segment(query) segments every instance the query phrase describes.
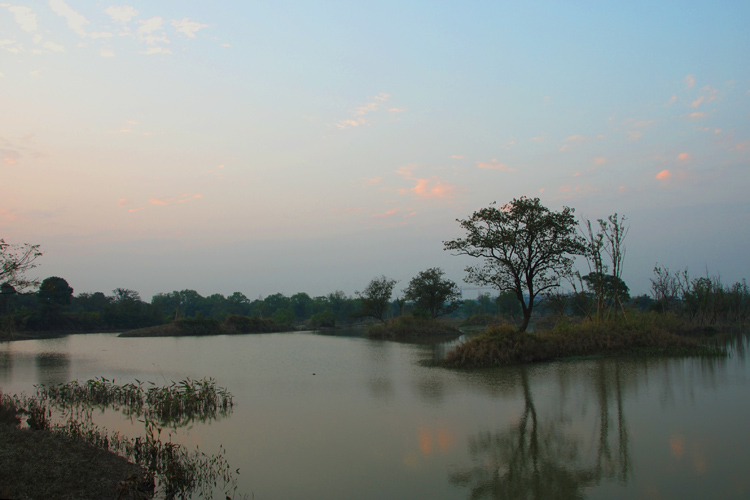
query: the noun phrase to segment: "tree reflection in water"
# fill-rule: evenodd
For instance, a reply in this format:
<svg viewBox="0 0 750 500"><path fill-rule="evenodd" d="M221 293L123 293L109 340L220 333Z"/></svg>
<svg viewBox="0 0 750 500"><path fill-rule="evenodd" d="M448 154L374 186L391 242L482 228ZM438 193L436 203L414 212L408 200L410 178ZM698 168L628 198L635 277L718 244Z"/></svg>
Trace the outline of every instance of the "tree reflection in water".
<svg viewBox="0 0 750 500"><path fill-rule="evenodd" d="M524 400L524 409L519 421L506 430L482 432L469 438L469 448L473 465L455 472L448 478L453 485L470 487L470 499L575 499L584 497L586 488L597 484L604 478L614 479L624 484L630 478L631 462L628 450L628 435L623 406L624 380L618 363L599 363L592 374L591 387L595 390L598 407L598 425L593 428L594 435L584 436L573 431L568 424L573 421L563 410L540 416L534 403L527 367L520 367L520 383ZM614 402L616 417L611 416L611 402ZM590 453L591 445L595 446L595 453ZM610 436L614 427L615 434Z"/></svg>

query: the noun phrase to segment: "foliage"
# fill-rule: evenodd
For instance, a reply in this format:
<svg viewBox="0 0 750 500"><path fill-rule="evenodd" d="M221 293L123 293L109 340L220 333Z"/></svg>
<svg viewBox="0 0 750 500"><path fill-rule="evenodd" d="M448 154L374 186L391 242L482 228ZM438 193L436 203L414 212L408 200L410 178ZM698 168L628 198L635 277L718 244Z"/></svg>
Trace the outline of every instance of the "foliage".
<svg viewBox="0 0 750 500"><path fill-rule="evenodd" d="M317 313L312 316L309 323L312 329L327 328L332 328L336 326L336 317L334 313L329 309L322 311Z"/></svg>
<svg viewBox="0 0 750 500"><path fill-rule="evenodd" d="M573 261L570 255L582 255L585 250L584 241L576 233L577 223L573 215L573 209L565 206L561 212L554 212L543 206L538 198L531 199L521 196L498 209L494 205L477 211L468 219L457 221L467 233L467 237L444 242L444 248L459 255L468 255L482 260L481 264L465 268L468 274L466 281L482 285L490 285L501 291L512 291L520 303L524 318L520 330L525 330L529 324L536 297L559 286L561 277L571 274Z"/></svg>
<svg viewBox="0 0 750 500"><path fill-rule="evenodd" d="M42 281L37 296L40 303L44 306L51 308L60 309L65 306L70 305L74 290L65 279L58 277L49 277Z"/></svg>
<svg viewBox="0 0 750 500"><path fill-rule="evenodd" d="M444 271L439 268L430 268L421 272L411 280L404 294L406 300L413 301L418 311L423 311L433 318L448 314L456 310L460 305L459 299L461 294L456 283L449 279L444 278Z"/></svg>
<svg viewBox="0 0 750 500"><path fill-rule="evenodd" d="M354 294L360 298L361 306L361 310L357 315L361 317L371 317L385 323L385 317L389 307L393 289L398 282L383 275L371 280L365 289Z"/></svg>
<svg viewBox="0 0 750 500"><path fill-rule="evenodd" d="M20 244L14 244L6 243L4 239L0 238L0 284L4 285L3 293L18 293L23 292L26 288L30 288L39 284L38 280L27 278L26 273L36 267L36 259L43 255L39 249L40 245L32 245L28 243Z"/></svg>

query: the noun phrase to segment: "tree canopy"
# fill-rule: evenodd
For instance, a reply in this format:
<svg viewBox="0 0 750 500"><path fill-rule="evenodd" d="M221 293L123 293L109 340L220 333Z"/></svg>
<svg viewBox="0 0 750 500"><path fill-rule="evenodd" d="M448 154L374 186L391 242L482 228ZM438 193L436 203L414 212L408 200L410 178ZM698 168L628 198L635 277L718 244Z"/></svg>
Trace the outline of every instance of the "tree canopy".
<svg viewBox="0 0 750 500"><path fill-rule="evenodd" d="M33 245L26 243L21 245L6 243L4 239L0 238L0 284L5 285L2 293L11 293L20 292L26 288L35 286L39 284L38 280L27 278L25 273L36 267L35 260L42 255L38 245Z"/></svg>
<svg viewBox="0 0 750 500"><path fill-rule="evenodd" d="M528 327L536 297L559 286L561 277L570 274L573 263L572 256L584 254L585 248L584 241L577 233L577 222L573 215L574 209L565 206L561 212L555 212L542 205L539 198L520 197L498 208L494 204L475 212L466 220L457 220L467 233L466 237L444 242L444 249L480 259L482 263L466 268L467 276L466 281L485 286L489 285L500 291L513 291L520 303L523 314L522 332Z"/></svg>
<svg viewBox="0 0 750 500"><path fill-rule="evenodd" d="M364 317L372 317L382 322L385 322L385 316L388 310L393 289L397 282L396 280L390 279L383 275L373 279L363 291L354 293L361 299L361 310L358 315Z"/></svg>
<svg viewBox="0 0 750 500"><path fill-rule="evenodd" d="M432 318L451 313L459 307L461 293L454 281L443 277L445 272L439 268L431 268L421 272L411 280L405 292L405 298L415 303L416 308L429 314Z"/></svg>

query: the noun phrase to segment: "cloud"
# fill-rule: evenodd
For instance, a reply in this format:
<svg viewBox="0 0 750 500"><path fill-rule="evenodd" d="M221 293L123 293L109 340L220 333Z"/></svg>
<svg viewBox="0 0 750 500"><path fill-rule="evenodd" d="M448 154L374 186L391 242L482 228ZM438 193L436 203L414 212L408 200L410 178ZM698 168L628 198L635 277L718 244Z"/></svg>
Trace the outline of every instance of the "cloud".
<svg viewBox="0 0 750 500"><path fill-rule="evenodd" d="M172 197L162 197L158 198L154 197L149 199L149 203L160 206L165 206L184 203L198 199L202 198L202 194L181 194L183 195Z"/></svg>
<svg viewBox="0 0 750 500"><path fill-rule="evenodd" d="M340 129L346 129L370 124L365 116L371 113L379 111L383 103L387 101L390 97L390 95L384 92L382 92L370 98L365 104L354 109L351 113L353 116L349 118L341 120L335 123L336 127Z"/></svg>
<svg viewBox="0 0 750 500"><path fill-rule="evenodd" d="M677 101L677 95L673 95L670 99L664 106L667 107L671 106L673 104Z"/></svg>
<svg viewBox="0 0 750 500"><path fill-rule="evenodd" d="M632 140L636 140L642 137L643 137L644 133L641 131L628 131L627 133L630 139Z"/></svg>
<svg viewBox="0 0 750 500"><path fill-rule="evenodd" d="M16 164L20 160L21 156L18 152L12 150L0 149L0 157L4 163L11 165Z"/></svg>
<svg viewBox="0 0 750 500"><path fill-rule="evenodd" d="M686 76L684 80L685 84L685 89L689 89L694 87L695 85L695 78L693 74L689 74L691 75Z"/></svg>
<svg viewBox="0 0 750 500"><path fill-rule="evenodd" d="M569 150L569 145L565 144L557 151L561 152L565 152Z"/></svg>
<svg viewBox="0 0 750 500"><path fill-rule="evenodd" d="M406 109L404 108L399 108L393 107L395 108L389 108L388 111L392 113L402 113L406 111Z"/></svg>
<svg viewBox="0 0 750 500"><path fill-rule="evenodd" d="M656 179L660 180L664 180L668 179L673 175L670 171L665 169L658 173L655 177Z"/></svg>
<svg viewBox="0 0 750 500"><path fill-rule="evenodd" d="M399 190L399 194L413 193L417 199L447 199L454 198L458 189L456 186L444 181L437 176L433 176L429 178L422 178L416 177L413 173L414 167L402 167L395 171L405 179L410 181L415 182L415 186L409 189L403 189Z"/></svg>
<svg viewBox="0 0 750 500"><path fill-rule="evenodd" d="M68 27L82 37L86 36L83 26L89 22L85 17L79 14L70 7L67 4L64 0L49 0L49 6L53 11L67 20Z"/></svg>
<svg viewBox="0 0 750 500"><path fill-rule="evenodd" d="M452 155L451 158L454 159L463 159L466 157L463 155Z"/></svg>
<svg viewBox="0 0 750 500"><path fill-rule="evenodd" d="M153 17L146 20L139 21L140 26L137 31L140 34L148 34L158 30L162 30L163 28L162 24L164 20L160 17Z"/></svg>
<svg viewBox="0 0 750 500"><path fill-rule="evenodd" d="M45 42L43 45L44 48L53 52L65 52L65 50L64 46L57 44L53 42Z"/></svg>
<svg viewBox="0 0 750 500"><path fill-rule="evenodd" d="M2 39L0 42L0 50L4 50L16 54L20 53L23 49L22 45L14 40L6 39Z"/></svg>
<svg viewBox="0 0 750 500"><path fill-rule="evenodd" d="M170 49L162 47L152 47L142 51L140 51L140 53L148 55L161 54L172 54L172 51Z"/></svg>
<svg viewBox="0 0 750 500"><path fill-rule="evenodd" d="M685 161L689 160L691 157L689 153L680 153L677 157L678 160Z"/></svg>
<svg viewBox="0 0 750 500"><path fill-rule="evenodd" d="M701 96L699 97L691 103L691 107L695 108L699 107L705 98L705 96Z"/></svg>
<svg viewBox="0 0 750 500"><path fill-rule="evenodd" d="M568 137L563 141L565 142L580 142L586 140L586 137L582 135L578 134L574 135L572 135Z"/></svg>
<svg viewBox="0 0 750 500"><path fill-rule="evenodd" d="M14 19L21 29L28 32L36 31L38 28L36 17L31 8L23 6L7 6L7 10L14 14Z"/></svg>
<svg viewBox="0 0 750 500"><path fill-rule="evenodd" d="M365 187L368 187L373 186L378 184L382 181L382 177L376 177L372 178L363 178Z"/></svg>
<svg viewBox="0 0 750 500"><path fill-rule="evenodd" d="M749 146L750 146L750 141L746 140L746 141L739 143L735 146L735 149L740 150L741 150Z"/></svg>
<svg viewBox="0 0 750 500"><path fill-rule="evenodd" d="M532 136L531 141L536 142L542 142L546 139L545 138L544 136L536 136L538 137L533 137Z"/></svg>
<svg viewBox="0 0 750 500"><path fill-rule="evenodd" d="M595 164L600 165L601 165L607 162L607 159L603 157L595 157L593 161L594 161Z"/></svg>
<svg viewBox="0 0 750 500"><path fill-rule="evenodd" d="M489 169L502 171L507 172L515 172L515 169L509 167L505 164L499 163L497 159L492 159L492 162L477 162L477 167L481 169Z"/></svg>
<svg viewBox="0 0 750 500"><path fill-rule="evenodd" d="M139 14L137 10L131 6L116 6L112 5L112 6L107 7L104 11L113 21L121 23L126 23Z"/></svg>
<svg viewBox="0 0 750 500"><path fill-rule="evenodd" d="M101 50L100 48L100 56L108 58L115 57L115 54L113 50L107 49L102 48Z"/></svg>
<svg viewBox="0 0 750 500"><path fill-rule="evenodd" d="M701 119L705 117L707 113L703 112L694 112L689 115L689 117L692 119Z"/></svg>
<svg viewBox="0 0 750 500"><path fill-rule="evenodd" d="M199 23L198 22L190 21L189 18L184 18L179 21L175 20L171 21L172 26L175 27L176 31L183 34L191 39L196 37L195 33L203 28L208 27L208 25Z"/></svg>
<svg viewBox="0 0 750 500"><path fill-rule="evenodd" d="M400 209L398 208L394 208L392 209L382 213L372 215L373 218L381 218L390 217L398 213Z"/></svg>

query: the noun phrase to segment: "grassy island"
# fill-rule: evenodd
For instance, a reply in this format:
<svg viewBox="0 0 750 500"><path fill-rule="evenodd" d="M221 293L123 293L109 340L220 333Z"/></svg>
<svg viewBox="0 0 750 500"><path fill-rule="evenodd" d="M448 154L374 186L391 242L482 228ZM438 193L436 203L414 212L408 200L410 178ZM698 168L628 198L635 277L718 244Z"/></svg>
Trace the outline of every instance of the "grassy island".
<svg viewBox="0 0 750 500"><path fill-rule="evenodd" d="M237 315L230 315L223 323L211 318L191 318L179 319L171 323L132 330L122 333L120 337L157 337L180 336L225 335L255 333L267 333L287 331L294 328L290 325L277 323L270 319Z"/></svg>
<svg viewBox="0 0 750 500"><path fill-rule="evenodd" d="M478 336L458 346L446 356L444 364L450 367L465 368L486 367L545 361L571 357L588 356L651 355L681 356L700 355L720 356L726 354L722 348L714 346L707 335L714 333L714 329L696 328L674 318L670 320L658 315L642 315L625 320L613 321L586 321L575 323L563 316L551 329L539 329L534 332L522 331L511 325L491 326Z"/></svg>
<svg viewBox="0 0 750 500"><path fill-rule="evenodd" d="M412 315L403 315L389 320L385 322L375 324L369 327L367 331L367 337L377 339L405 340L418 338L422 339L427 338L455 337L461 334L459 330L449 322Z"/></svg>

